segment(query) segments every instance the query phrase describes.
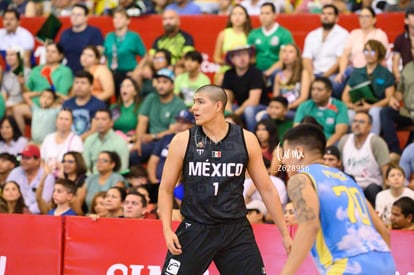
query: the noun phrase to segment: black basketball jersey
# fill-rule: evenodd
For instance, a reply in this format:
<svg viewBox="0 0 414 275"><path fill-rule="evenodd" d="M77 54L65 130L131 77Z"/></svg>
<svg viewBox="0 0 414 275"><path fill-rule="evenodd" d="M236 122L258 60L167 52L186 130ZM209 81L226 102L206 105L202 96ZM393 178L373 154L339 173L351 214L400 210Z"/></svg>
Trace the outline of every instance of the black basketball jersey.
<svg viewBox="0 0 414 275"><path fill-rule="evenodd" d="M229 129L227 134L224 139L217 143L214 142L207 137L200 126L196 126L190 129L190 134L186 152L184 159L182 181L184 184L184 197L182 202L181 213L187 219L204 224L213 224L222 223L244 217L247 213L243 196L243 187L248 160L248 154L245 142L242 128L233 124L229 124Z"/></svg>

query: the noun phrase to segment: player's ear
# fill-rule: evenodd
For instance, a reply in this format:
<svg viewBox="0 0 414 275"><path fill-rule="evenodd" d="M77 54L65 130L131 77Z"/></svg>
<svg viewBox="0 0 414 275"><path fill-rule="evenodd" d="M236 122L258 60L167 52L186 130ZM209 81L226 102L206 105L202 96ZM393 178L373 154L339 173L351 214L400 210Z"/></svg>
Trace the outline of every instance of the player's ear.
<svg viewBox="0 0 414 275"><path fill-rule="evenodd" d="M413 220L414 218L412 214L410 214L407 216L407 220L409 220L412 224L413 222Z"/></svg>
<svg viewBox="0 0 414 275"><path fill-rule="evenodd" d="M217 101L216 104L217 110L221 112L223 108L224 110L225 106L223 106L223 102L219 101Z"/></svg>

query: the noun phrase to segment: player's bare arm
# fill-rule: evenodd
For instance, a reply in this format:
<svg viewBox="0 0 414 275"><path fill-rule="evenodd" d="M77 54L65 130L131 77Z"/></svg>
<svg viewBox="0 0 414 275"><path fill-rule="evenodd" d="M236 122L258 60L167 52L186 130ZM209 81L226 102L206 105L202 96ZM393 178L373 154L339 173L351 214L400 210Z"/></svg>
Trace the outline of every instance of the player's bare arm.
<svg viewBox="0 0 414 275"><path fill-rule="evenodd" d="M391 248L390 237L390 233L381 219L380 219L375 211L371 205L367 200L366 202L372 222L375 228L387 244L389 248Z"/></svg>
<svg viewBox="0 0 414 275"><path fill-rule="evenodd" d="M249 157L249 161L247 169L269 212L270 213L282 236L284 245L287 252L290 252L292 241L289 235L284 219L280 199L277 191L271 181L264 164L259 144L256 137L250 132L244 130L244 134Z"/></svg>
<svg viewBox="0 0 414 275"><path fill-rule="evenodd" d="M178 239L171 226L173 202L173 192L176 184L180 177L183 165L184 156L190 132L186 131L176 135L172 140L169 149L167 158L164 166L163 173L159 189L158 205L160 218L162 222L164 235L167 247L174 256L182 253L181 246Z"/></svg>
<svg viewBox="0 0 414 275"><path fill-rule="evenodd" d="M288 186L288 194L294 205L298 222L298 229L295 236L291 252L281 274L294 274L295 272L300 266L308 254L315 240L317 234L320 229L319 214L319 200L309 177L303 174L296 174L289 179Z"/></svg>

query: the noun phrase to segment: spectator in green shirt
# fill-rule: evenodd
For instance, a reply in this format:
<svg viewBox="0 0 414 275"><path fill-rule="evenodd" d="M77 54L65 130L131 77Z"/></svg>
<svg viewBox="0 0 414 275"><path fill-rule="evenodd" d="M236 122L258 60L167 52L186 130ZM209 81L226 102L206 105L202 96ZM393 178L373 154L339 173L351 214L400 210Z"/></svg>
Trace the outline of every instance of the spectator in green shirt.
<svg viewBox="0 0 414 275"><path fill-rule="evenodd" d="M146 52L146 49L142 40L138 33L131 31L128 27L130 23L130 17L124 8L117 8L113 13L113 23L115 31L107 34L104 43L104 54L107 59L109 68L113 71L117 94L119 93L120 85L127 75L132 73L138 64L136 60L137 56L144 57Z"/></svg>
<svg viewBox="0 0 414 275"><path fill-rule="evenodd" d="M129 151L127 142L121 137L114 132L112 128L113 126L112 113L107 109L101 109L96 112L94 119L95 126L96 128L96 132L87 137L85 141L84 146L83 156L87 167L89 172L97 173L96 164L97 163L99 154L103 151L116 151L119 156L121 160L121 173L129 168Z"/></svg>
<svg viewBox="0 0 414 275"><path fill-rule="evenodd" d="M134 136L138 121L138 113L141 102L141 98L139 92L139 87L136 81L130 77L124 79L121 85L120 92L120 96L117 101L117 103L112 104L110 108L112 113L114 124L114 130L119 131L126 135L130 137Z"/></svg>
<svg viewBox="0 0 414 275"><path fill-rule="evenodd" d="M27 89L33 94L32 100L35 105L40 106L39 97L44 90L49 89L55 92L59 99L58 102L61 102L66 99L73 82L73 77L71 69L61 63L64 57L63 52L63 48L58 44L54 43L46 44L46 64L37 66L30 72L26 85ZM20 130L24 133L26 119L31 119L32 115L30 108L27 104L23 103L16 106L13 110L13 115L15 118Z"/></svg>
<svg viewBox="0 0 414 275"><path fill-rule="evenodd" d="M161 138L174 132L175 116L182 110L187 109L183 101L178 96L174 95L174 74L171 70L164 68L155 75L157 86L156 84L157 93L153 93L147 96L143 102L139 112L138 121L138 125L136 131L136 142L131 153L130 158L131 165L135 165L147 161L153 150Z"/></svg>
<svg viewBox="0 0 414 275"><path fill-rule="evenodd" d="M200 71L201 64L203 60L201 53L196 51L192 51L185 54L184 59L185 73L178 75L174 83L174 94L179 95L184 101L187 106L190 107L193 105L193 97L196 90L202 86L207 85L211 83L209 77Z"/></svg>
<svg viewBox="0 0 414 275"><path fill-rule="evenodd" d="M346 105L340 101L332 97L332 83L327 77L316 77L311 86L311 99L308 100L301 104L297 110L294 120L294 126L299 124L305 116L313 116L324 129L324 133L327 139L327 147L336 144L339 140L348 130L349 123Z"/></svg>

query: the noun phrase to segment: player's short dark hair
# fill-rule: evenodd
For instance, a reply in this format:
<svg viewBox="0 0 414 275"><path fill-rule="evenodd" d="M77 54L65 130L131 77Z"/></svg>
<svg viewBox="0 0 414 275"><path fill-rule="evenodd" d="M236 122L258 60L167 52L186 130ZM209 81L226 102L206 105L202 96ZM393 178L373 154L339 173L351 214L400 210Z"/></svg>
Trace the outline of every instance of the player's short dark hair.
<svg viewBox="0 0 414 275"><path fill-rule="evenodd" d="M268 6L270 7L273 13L276 13L276 9L274 4L271 2L266 2L262 4L261 7L262 8Z"/></svg>
<svg viewBox="0 0 414 275"><path fill-rule="evenodd" d="M337 7L335 5L331 4L327 4L323 6L322 9L323 10L329 8L333 9L334 11L335 16L338 16L339 15L339 11Z"/></svg>
<svg viewBox="0 0 414 275"><path fill-rule="evenodd" d="M89 13L89 9L85 4L79 3L77 3L72 6L72 10L76 7L83 9L85 15L87 16Z"/></svg>
<svg viewBox="0 0 414 275"><path fill-rule="evenodd" d="M196 90L195 94L205 92L206 94L212 101L217 102L222 102L223 106L223 114L225 111L225 107L227 103L227 99L228 100L226 91L221 87L216 85L208 84L209 85L205 85Z"/></svg>
<svg viewBox="0 0 414 275"><path fill-rule="evenodd" d="M284 137L284 142L288 141L290 145L294 146L298 145L302 145L312 150L317 151L320 155L324 155L326 144L326 139L324 134L322 130L317 126L313 124L305 123L304 124L300 124L292 128L287 131Z"/></svg>
<svg viewBox="0 0 414 275"><path fill-rule="evenodd" d="M191 52L187 52L184 57L185 60L189 59L193 61L195 61L200 64L202 63L203 59L203 58L200 52L196 51L189 51Z"/></svg>
<svg viewBox="0 0 414 275"><path fill-rule="evenodd" d="M278 95L280 96L273 97L271 98L269 103L272 102L277 102L281 103L284 107L285 108L287 109L288 107L288 101L284 96Z"/></svg>
<svg viewBox="0 0 414 275"><path fill-rule="evenodd" d="M79 71L78 70L75 74L75 78L87 78L87 79L91 86L93 83L94 79L93 75L90 72L83 70Z"/></svg>
<svg viewBox="0 0 414 275"><path fill-rule="evenodd" d="M68 193L75 195L76 195L77 186L76 185L73 181L68 179L62 178L57 178L55 182L55 186L56 185L58 184L63 186L67 192Z"/></svg>
<svg viewBox="0 0 414 275"><path fill-rule="evenodd" d="M393 203L393 206L399 207L401 209L401 213L405 216L403 217L409 217L407 216L412 215L412 223L414 220L414 200L408 197L402 197Z"/></svg>

